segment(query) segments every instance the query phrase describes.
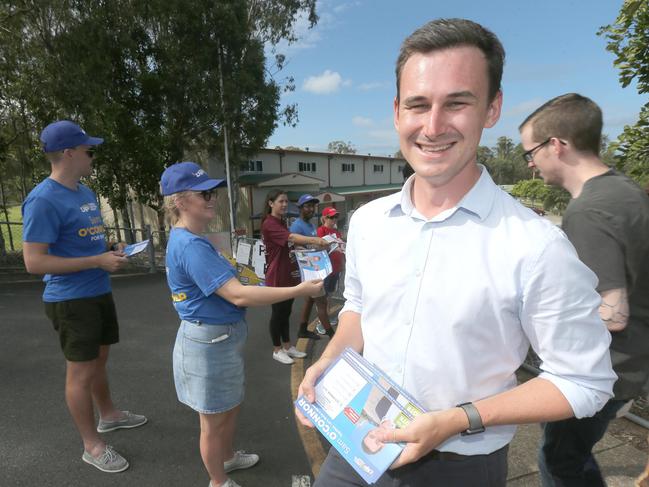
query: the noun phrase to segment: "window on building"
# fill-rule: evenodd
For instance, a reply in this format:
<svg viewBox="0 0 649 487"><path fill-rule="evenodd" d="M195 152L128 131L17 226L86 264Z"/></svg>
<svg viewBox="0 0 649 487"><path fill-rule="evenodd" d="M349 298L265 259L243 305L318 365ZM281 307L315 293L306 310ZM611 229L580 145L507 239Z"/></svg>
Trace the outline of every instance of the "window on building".
<svg viewBox="0 0 649 487"><path fill-rule="evenodd" d="M260 160L248 160L244 170L250 172L262 172L263 170L263 162Z"/></svg>
<svg viewBox="0 0 649 487"><path fill-rule="evenodd" d="M373 172L376 173L383 173L384 166L381 164L374 164L373 167Z"/></svg>
<svg viewBox="0 0 649 487"><path fill-rule="evenodd" d="M405 166L403 165L398 165L398 171L399 173L403 173L403 171Z"/></svg>
<svg viewBox="0 0 649 487"><path fill-rule="evenodd" d="M299 162L298 164L298 168L299 172L316 172L316 163L314 162Z"/></svg>
<svg viewBox="0 0 649 487"><path fill-rule="evenodd" d="M343 163L342 166L342 172L355 172L355 164L353 163Z"/></svg>

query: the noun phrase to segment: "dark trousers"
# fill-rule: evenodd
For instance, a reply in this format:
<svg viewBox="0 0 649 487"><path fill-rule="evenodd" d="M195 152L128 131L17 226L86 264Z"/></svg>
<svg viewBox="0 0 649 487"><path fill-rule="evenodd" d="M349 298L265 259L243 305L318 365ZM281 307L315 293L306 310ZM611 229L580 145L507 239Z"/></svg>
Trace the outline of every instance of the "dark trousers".
<svg viewBox="0 0 649 487"><path fill-rule="evenodd" d="M290 299L272 305L272 311L269 326L272 342L275 347L281 346L281 343L285 343L290 342L290 338L289 334L290 330L290 323L289 321L294 299Z"/></svg>
<svg viewBox="0 0 649 487"><path fill-rule="evenodd" d="M373 487L502 487L506 486L507 470L507 446L488 455L465 456L460 459L441 459L432 455L428 455L416 462L399 468L395 470L389 470L379 478ZM319 472L314 487L365 487L368 485L340 455L335 448L330 448L329 453Z"/></svg>
<svg viewBox="0 0 649 487"><path fill-rule="evenodd" d="M627 401L613 399L608 401L602 409L592 417L578 419L574 418L543 424L543 442L539 452L539 467L543 487L607 487L597 463L592 453L592 448L603 436L610 422Z"/></svg>

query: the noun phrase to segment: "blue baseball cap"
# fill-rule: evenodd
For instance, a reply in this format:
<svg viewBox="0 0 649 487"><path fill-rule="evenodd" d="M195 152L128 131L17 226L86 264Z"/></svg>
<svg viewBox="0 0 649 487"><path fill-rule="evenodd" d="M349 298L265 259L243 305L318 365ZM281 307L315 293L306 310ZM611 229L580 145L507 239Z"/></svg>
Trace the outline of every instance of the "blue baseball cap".
<svg viewBox="0 0 649 487"><path fill-rule="evenodd" d="M225 179L211 179L205 171L197 164L193 162L181 162L172 165L165 169L161 177L161 190L163 195L166 196L185 191L203 191L210 190L225 184Z"/></svg>
<svg viewBox="0 0 649 487"><path fill-rule="evenodd" d="M301 207L305 204L310 202L319 203L319 200L311 195L307 194L303 194L298 200L297 205L299 207Z"/></svg>
<svg viewBox="0 0 649 487"><path fill-rule="evenodd" d="M79 125L67 120L60 120L52 123L45 127L41 133L40 138L44 152L48 153L76 147L82 145L94 146L102 144L105 140L102 138L89 136Z"/></svg>

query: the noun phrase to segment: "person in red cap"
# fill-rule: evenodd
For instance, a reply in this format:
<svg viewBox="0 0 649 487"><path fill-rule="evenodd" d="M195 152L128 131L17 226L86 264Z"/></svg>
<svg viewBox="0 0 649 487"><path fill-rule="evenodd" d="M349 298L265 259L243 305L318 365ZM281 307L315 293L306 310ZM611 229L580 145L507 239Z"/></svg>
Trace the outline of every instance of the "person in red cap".
<svg viewBox="0 0 649 487"><path fill-rule="evenodd" d="M344 255L341 248L339 247L330 253L330 258L333 270L331 274L324 279L324 289L327 294L324 298L326 304L325 309L328 309L328 296L334 292L337 286L340 274L344 268ZM330 235L342 241L342 236L340 232L337 228L337 223L339 214L335 207L325 207L322 212L322 216L321 220L322 224L317 230L317 236L322 238L328 235Z"/></svg>

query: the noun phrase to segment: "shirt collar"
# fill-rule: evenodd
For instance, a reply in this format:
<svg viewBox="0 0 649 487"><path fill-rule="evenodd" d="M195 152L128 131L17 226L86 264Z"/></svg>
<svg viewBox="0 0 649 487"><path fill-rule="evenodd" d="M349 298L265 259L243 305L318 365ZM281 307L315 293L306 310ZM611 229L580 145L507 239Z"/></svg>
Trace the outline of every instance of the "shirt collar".
<svg viewBox="0 0 649 487"><path fill-rule="evenodd" d="M481 174L478 180L474 185L464 196L455 207L445 211L433 220L444 219L449 217L459 209L462 209L474 214L482 221L488 216L492 208L497 188L485 167L478 163ZM411 198L411 191L414 181L415 175L411 175L405 182L400 192L395 194L395 198L391 200L386 212L393 216L399 213L420 218L426 220L415 208Z"/></svg>

